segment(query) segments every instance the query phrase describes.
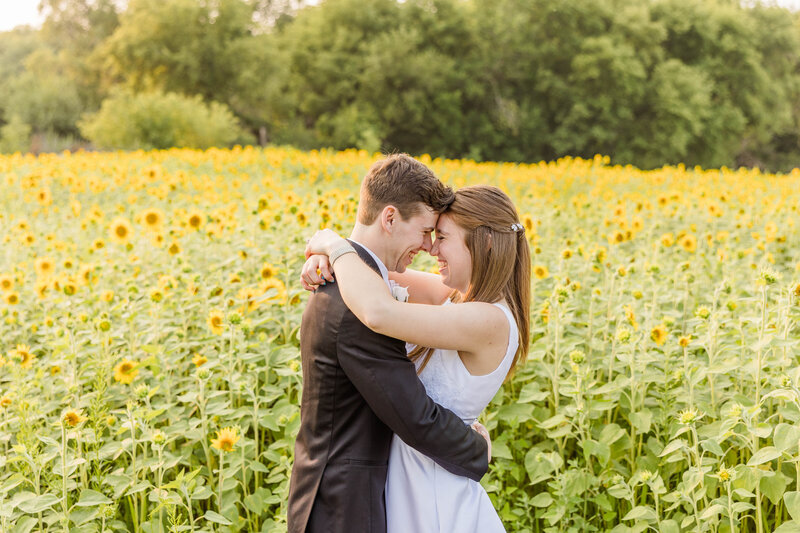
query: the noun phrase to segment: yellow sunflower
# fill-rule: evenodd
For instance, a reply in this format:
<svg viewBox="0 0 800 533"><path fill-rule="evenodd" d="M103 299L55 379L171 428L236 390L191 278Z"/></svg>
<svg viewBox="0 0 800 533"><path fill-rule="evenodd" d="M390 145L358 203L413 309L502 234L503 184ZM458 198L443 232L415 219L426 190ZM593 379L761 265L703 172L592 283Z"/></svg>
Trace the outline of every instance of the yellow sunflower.
<svg viewBox="0 0 800 533"><path fill-rule="evenodd" d="M549 275L549 271L546 266L542 265L538 265L534 266L533 272L537 279L544 279L548 277Z"/></svg>
<svg viewBox="0 0 800 533"><path fill-rule="evenodd" d="M530 214L525 214L521 217L521 221L527 233L533 232L534 228L534 221Z"/></svg>
<svg viewBox="0 0 800 533"><path fill-rule="evenodd" d="M62 281L62 290L65 295L70 296L75 295L78 289L78 285L75 280L70 277L66 278Z"/></svg>
<svg viewBox="0 0 800 533"><path fill-rule="evenodd" d="M19 365L23 368L27 368L31 367L32 363L36 356L31 352L30 347L24 344L18 344L15 350L12 351L12 353L19 362Z"/></svg>
<svg viewBox="0 0 800 533"><path fill-rule="evenodd" d="M160 209L154 208L148 208L141 214L140 219L146 228L152 231L156 231L160 229L163 224L165 218L163 213Z"/></svg>
<svg viewBox="0 0 800 533"><path fill-rule="evenodd" d="M224 313L218 309L210 310L207 320L207 324L213 333L217 335L221 335L225 332L224 319Z"/></svg>
<svg viewBox="0 0 800 533"><path fill-rule="evenodd" d="M19 303L20 299L19 294L15 291L11 291L6 294L4 298L5 302L10 305L15 305Z"/></svg>
<svg viewBox="0 0 800 533"><path fill-rule="evenodd" d="M200 354L197 353L196 352L192 358L192 363L197 367L201 366L202 365L208 361L208 359L204 356Z"/></svg>
<svg viewBox="0 0 800 533"><path fill-rule="evenodd" d="M195 230L199 230L203 225L205 221L205 215L200 211L196 209L190 211L187 217L186 221L189 227Z"/></svg>
<svg viewBox="0 0 800 533"><path fill-rule="evenodd" d="M212 447L221 451L228 452L232 451L240 438L235 428L228 427L218 431L217 432L217 438L212 440Z"/></svg>
<svg viewBox="0 0 800 533"><path fill-rule="evenodd" d="M54 272L55 264L53 259L49 257L40 257L35 260L34 265L35 270L38 276L46 278L50 276Z"/></svg>
<svg viewBox="0 0 800 533"><path fill-rule="evenodd" d="M608 242L611 244L619 244L625 241L626 237L625 238L625 234L618 230L619 231L616 231L608 237Z"/></svg>
<svg viewBox="0 0 800 533"><path fill-rule="evenodd" d="M664 344L666 341L668 334L666 326L663 324L659 324L651 330L651 338L654 342L660 346Z"/></svg>
<svg viewBox="0 0 800 533"><path fill-rule="evenodd" d="M627 320L635 330L638 330L638 324L636 320L635 313L633 309L630 305L624 305L623 308L625 316Z"/></svg>
<svg viewBox="0 0 800 533"><path fill-rule="evenodd" d="M48 206L52 204L52 195L50 190L48 187L44 187L37 192L36 197L38 203L43 206Z"/></svg>
<svg viewBox="0 0 800 533"><path fill-rule="evenodd" d="M133 229L129 221L123 217L118 217L114 219L109 227L109 236L112 241L121 244L127 244L129 241L133 233Z"/></svg>
<svg viewBox="0 0 800 533"><path fill-rule="evenodd" d="M259 304L258 298L262 293L258 288L252 287L244 287L237 292L237 299L247 302L242 308L244 313L250 312L258 308Z"/></svg>
<svg viewBox="0 0 800 533"><path fill-rule="evenodd" d="M78 409L79 410L70 409L65 412L62 416L62 422L67 426L71 427L75 427L81 423L87 420L87 417L82 416L82 410Z"/></svg>
<svg viewBox="0 0 800 533"><path fill-rule="evenodd" d="M697 245L697 240L695 236L690 234L688 234L681 237L680 244L683 249L688 252L693 253L696 251Z"/></svg>
<svg viewBox="0 0 800 533"><path fill-rule="evenodd" d="M118 382L126 384L130 384L138 374L138 363L125 358L114 367L114 379Z"/></svg>
<svg viewBox="0 0 800 533"><path fill-rule="evenodd" d="M8 274L0 274L0 289L4 292L8 292L12 290L14 286L14 281L12 276Z"/></svg>
<svg viewBox="0 0 800 533"><path fill-rule="evenodd" d="M40 299L45 299L48 291L50 287L50 283L47 281L38 281L35 286L35 290L37 294Z"/></svg>
<svg viewBox="0 0 800 533"><path fill-rule="evenodd" d="M97 279L93 276L95 269L95 265L90 263L86 264L82 264L79 269L77 279L81 284L86 285L90 284L93 280Z"/></svg>
<svg viewBox="0 0 800 533"><path fill-rule="evenodd" d="M285 284L280 279L272 277L259 283L259 289L262 293L266 293L264 297L261 301L276 302L285 302L287 297L287 290Z"/></svg>

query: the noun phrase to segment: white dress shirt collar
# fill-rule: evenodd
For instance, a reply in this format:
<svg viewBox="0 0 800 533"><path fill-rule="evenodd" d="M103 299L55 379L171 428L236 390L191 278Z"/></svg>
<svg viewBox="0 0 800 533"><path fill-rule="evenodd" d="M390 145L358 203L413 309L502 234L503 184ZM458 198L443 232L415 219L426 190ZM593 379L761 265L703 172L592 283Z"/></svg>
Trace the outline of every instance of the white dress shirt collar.
<svg viewBox="0 0 800 533"><path fill-rule="evenodd" d="M384 263L378 257L373 251L363 244L351 238L349 240L358 245L364 248L371 256L375 261L378 266L380 272L382 277L391 290L391 284L388 275L388 270Z"/></svg>

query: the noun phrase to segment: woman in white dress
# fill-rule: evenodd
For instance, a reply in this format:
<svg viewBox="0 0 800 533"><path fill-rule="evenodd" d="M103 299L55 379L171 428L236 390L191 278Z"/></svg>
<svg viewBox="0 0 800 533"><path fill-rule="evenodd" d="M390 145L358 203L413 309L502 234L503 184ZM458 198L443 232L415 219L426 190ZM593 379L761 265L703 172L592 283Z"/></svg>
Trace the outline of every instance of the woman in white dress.
<svg viewBox="0 0 800 533"><path fill-rule="evenodd" d="M318 232L309 242L306 254L334 255L335 278L344 302L363 323L376 332L405 340L429 397L460 416L467 425L474 422L515 367L526 359L529 338L530 251L512 200L497 187L473 186L457 190L454 203L438 218L435 240L429 253L437 257L440 275L408 270L401 274L390 272L390 278L397 286L408 286L408 304L394 298L381 277L353 253L340 254L348 242L329 229ZM490 533L506 531L483 487L473 480L450 473L394 436L392 444L386 485L387 533ZM332 282L326 259L314 256L303 269L303 281L311 287L321 281L316 267Z"/></svg>

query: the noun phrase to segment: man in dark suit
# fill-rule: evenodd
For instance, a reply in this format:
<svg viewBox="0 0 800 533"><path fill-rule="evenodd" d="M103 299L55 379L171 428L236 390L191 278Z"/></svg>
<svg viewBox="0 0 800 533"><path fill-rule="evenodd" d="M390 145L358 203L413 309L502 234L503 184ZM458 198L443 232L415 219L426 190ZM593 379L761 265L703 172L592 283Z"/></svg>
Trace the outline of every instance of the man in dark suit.
<svg viewBox="0 0 800 533"><path fill-rule="evenodd" d="M372 332L355 317L342 301L336 282L320 286L310 298L301 323L301 349L303 380L300 429L297 436L288 505L288 528L290 533L344 532L381 533L386 531L384 492L392 433L454 474L479 480L488 469L487 442L455 414L431 401L406 354L405 342ZM439 215L454 199L453 191L441 183L425 165L404 154L396 154L375 163L362 182L357 219L350 241L361 258L388 281L388 270L403 272L419 250L430 251L431 235Z"/></svg>

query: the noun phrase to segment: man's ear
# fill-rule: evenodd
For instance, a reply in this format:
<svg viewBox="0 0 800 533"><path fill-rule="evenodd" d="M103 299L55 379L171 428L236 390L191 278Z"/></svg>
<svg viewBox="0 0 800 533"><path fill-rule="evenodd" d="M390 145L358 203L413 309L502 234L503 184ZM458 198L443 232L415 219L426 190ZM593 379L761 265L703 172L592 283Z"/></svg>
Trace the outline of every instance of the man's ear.
<svg viewBox="0 0 800 533"><path fill-rule="evenodd" d="M394 225L399 218L399 212L396 207L390 205L386 205L382 210L380 216L381 225L384 230L388 233L393 233Z"/></svg>

